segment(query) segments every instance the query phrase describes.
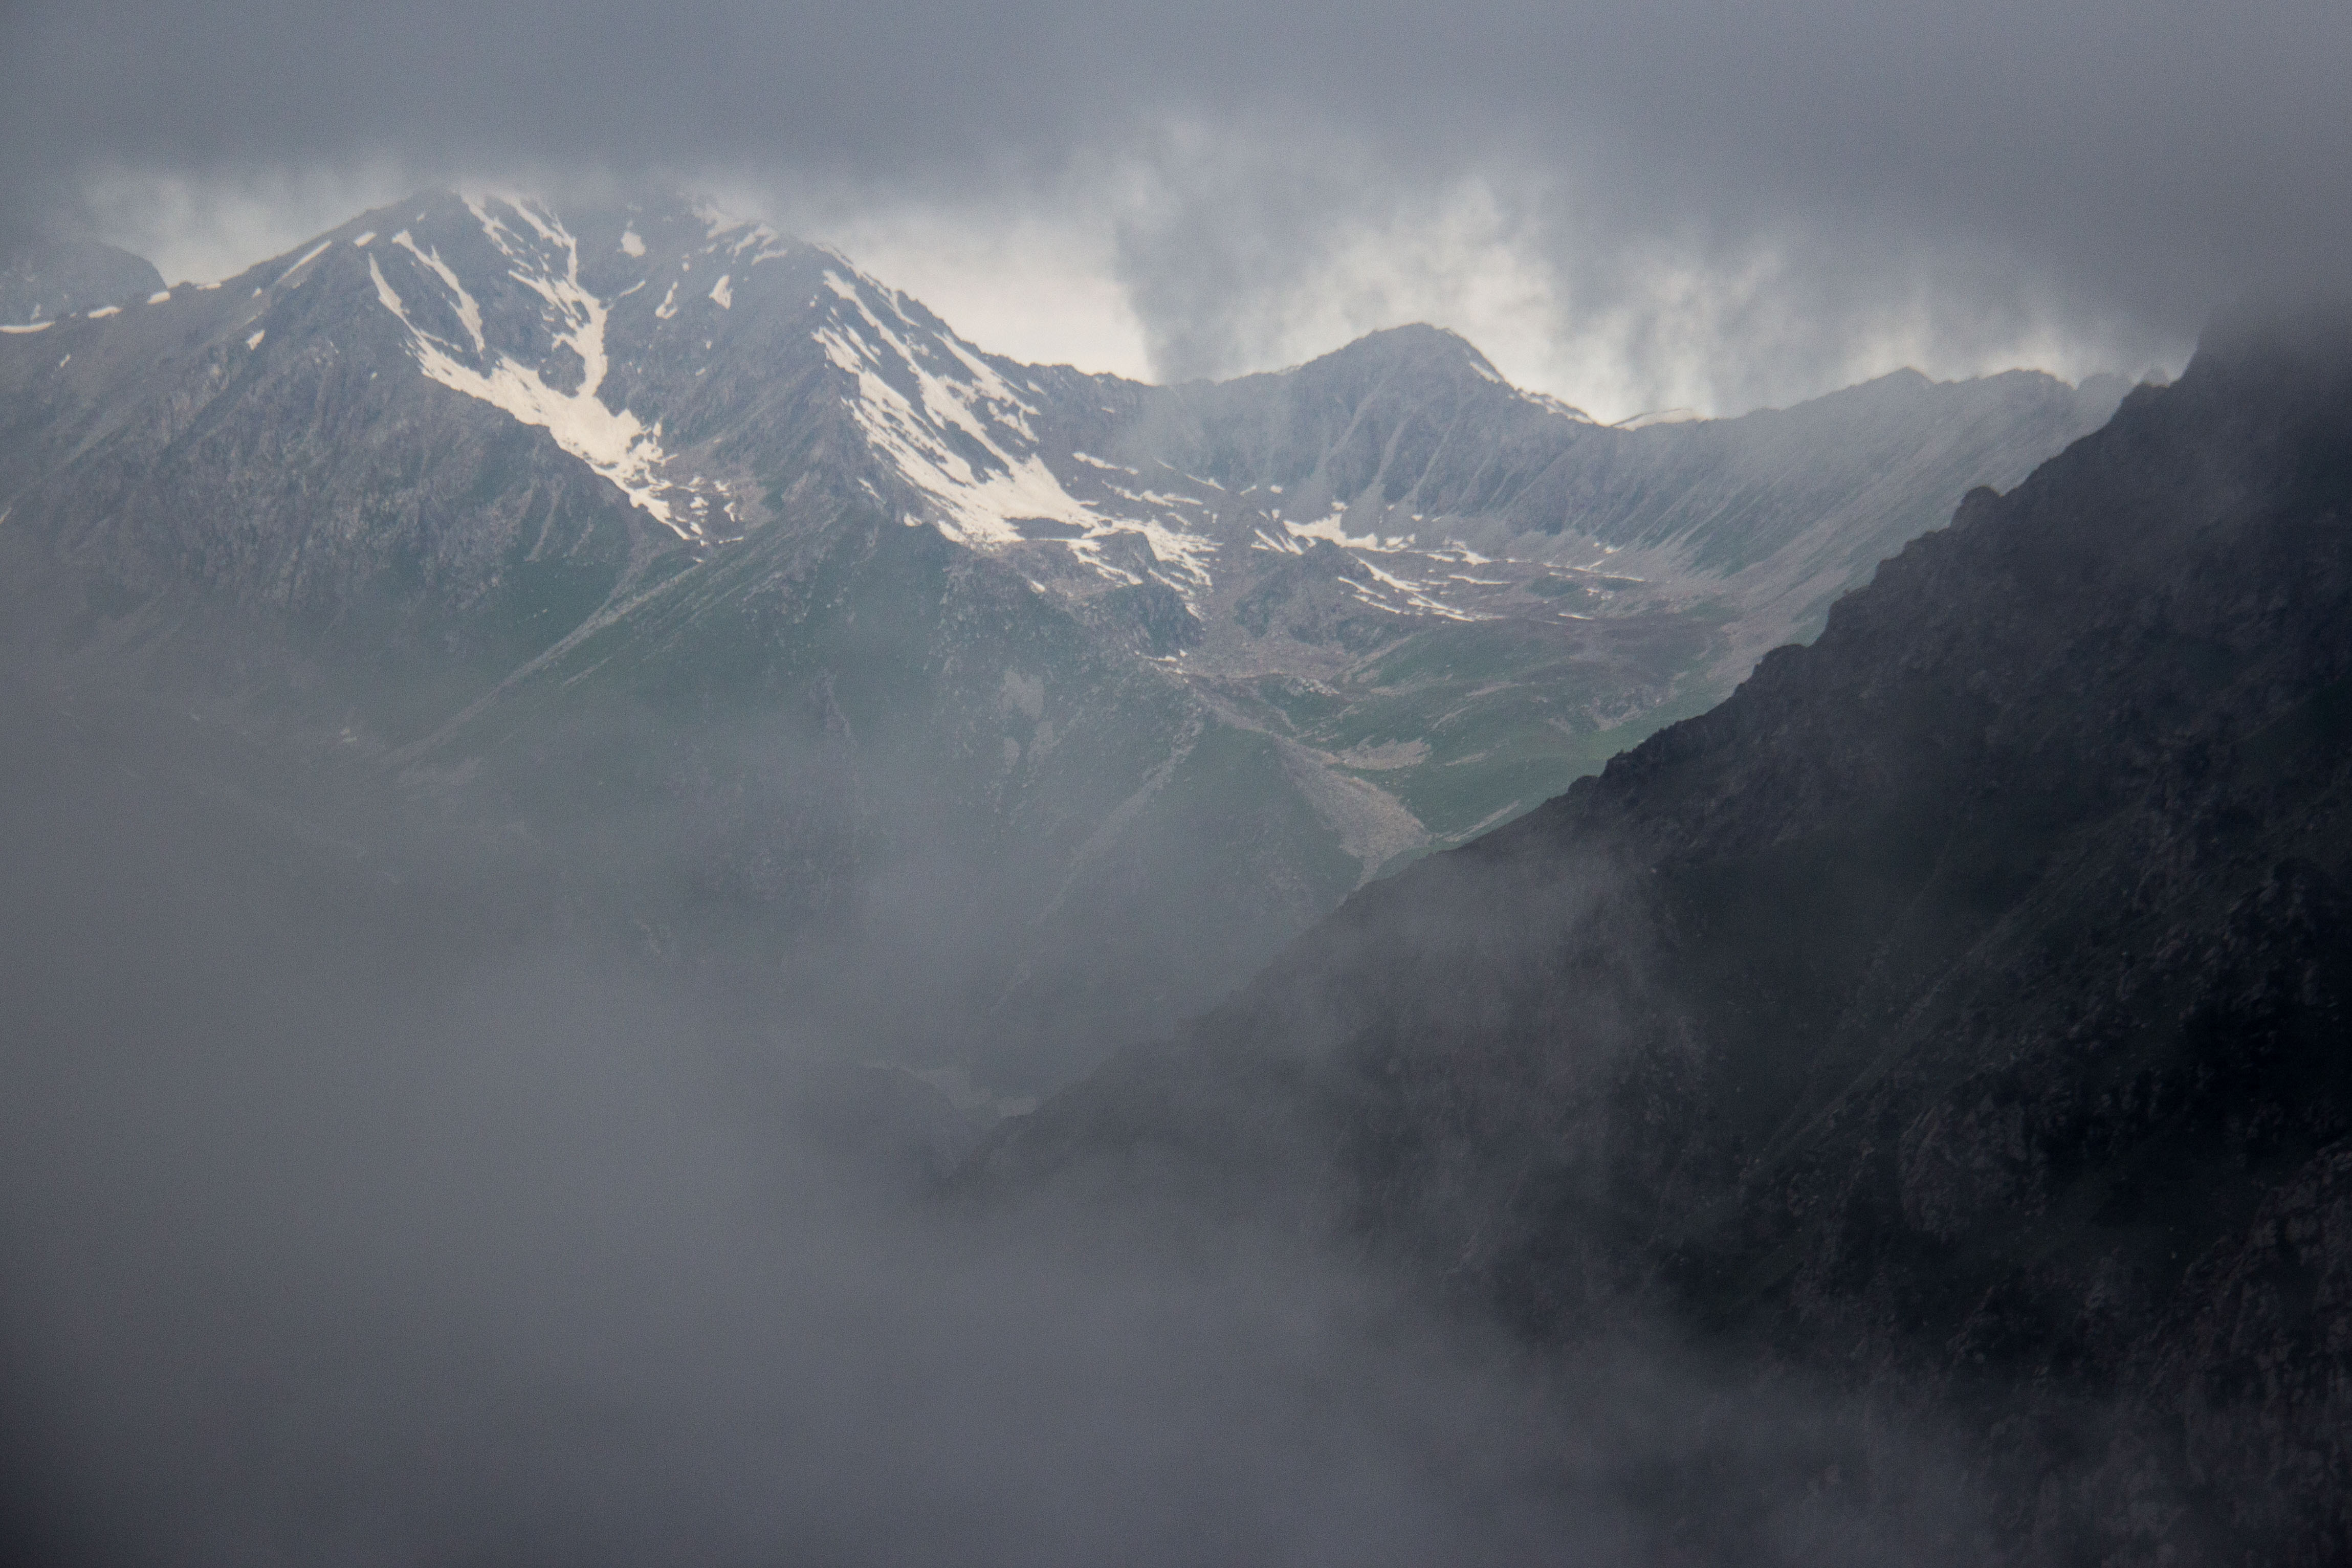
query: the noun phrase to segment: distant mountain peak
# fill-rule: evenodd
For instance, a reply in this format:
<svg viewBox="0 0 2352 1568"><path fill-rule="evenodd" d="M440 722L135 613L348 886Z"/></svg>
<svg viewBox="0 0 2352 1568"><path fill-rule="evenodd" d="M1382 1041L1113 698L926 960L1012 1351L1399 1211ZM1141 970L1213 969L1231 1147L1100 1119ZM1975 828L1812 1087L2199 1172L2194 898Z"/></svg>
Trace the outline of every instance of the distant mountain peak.
<svg viewBox="0 0 2352 1568"><path fill-rule="evenodd" d="M1527 391L1515 386L1473 342L1454 329L1425 323L1411 323L1372 331L1336 350L1276 374L1347 382L1399 378L1432 384L1489 385L1523 402L1579 423L1595 423L1583 411L1550 394Z"/></svg>
<svg viewBox="0 0 2352 1568"><path fill-rule="evenodd" d="M1425 323L1412 323L1375 330L1284 373L1381 372L1465 376L1504 386L1510 384L1475 346L1456 331Z"/></svg>
<svg viewBox="0 0 2352 1568"><path fill-rule="evenodd" d="M1353 340L1335 353L1387 357L1426 362L1457 360L1465 362L1483 375L1502 380L1483 353L1463 335L1450 329L1424 322L1413 322L1373 330Z"/></svg>
<svg viewBox="0 0 2352 1568"><path fill-rule="evenodd" d="M27 325L58 319L93 309L124 306L164 291L164 280L150 262L128 251L93 240L47 241L20 251L0 262L0 323Z"/></svg>

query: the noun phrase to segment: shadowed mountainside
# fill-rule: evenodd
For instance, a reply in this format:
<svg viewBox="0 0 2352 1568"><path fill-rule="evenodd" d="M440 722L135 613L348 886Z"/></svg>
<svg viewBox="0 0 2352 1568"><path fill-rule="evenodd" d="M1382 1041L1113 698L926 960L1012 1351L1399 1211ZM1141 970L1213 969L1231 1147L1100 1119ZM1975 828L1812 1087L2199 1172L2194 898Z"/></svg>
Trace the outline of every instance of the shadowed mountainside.
<svg viewBox="0 0 2352 1568"><path fill-rule="evenodd" d="M1758 1381L1822 1375L1883 1409L1949 1426L1993 1505L1995 1555L2013 1562L2338 1563L2352 1550L2352 1415L2344 1358L2352 1311L2352 325L2332 312L2217 329L2178 385L2136 392L2115 419L2002 497L1982 489L1834 608L1816 644L1775 652L1721 707L1664 731L1518 822L1360 893L1249 988L1171 1043L1129 1053L997 1135L966 1177L983 1191L1076 1184L1154 1190L1244 1210L1280 1208L1413 1260L1448 1291L1555 1343L1658 1322L1747 1361ZM1867 1442L1818 1483L1870 1503L1875 1479Z"/></svg>

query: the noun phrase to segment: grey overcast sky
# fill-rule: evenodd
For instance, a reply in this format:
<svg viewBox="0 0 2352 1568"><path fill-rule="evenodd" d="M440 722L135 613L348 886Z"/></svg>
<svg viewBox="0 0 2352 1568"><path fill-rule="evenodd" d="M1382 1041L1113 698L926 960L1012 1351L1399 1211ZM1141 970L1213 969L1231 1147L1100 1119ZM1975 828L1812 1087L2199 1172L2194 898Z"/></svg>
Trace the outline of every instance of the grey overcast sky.
<svg viewBox="0 0 2352 1568"><path fill-rule="evenodd" d="M14 0L0 16L0 141L11 226L77 226L142 244L169 272L248 259L399 185L467 179L559 186L651 175L684 181L844 246L992 348L1161 377L1219 374L1295 360L1395 319L1433 319L1466 331L1510 374L1613 415L1681 402L1724 413L1811 393L1906 362L1946 375L2028 362L2071 373L2172 363L2216 301L2256 285L2333 283L2352 254L2352 7L2340 0L1790 0L1787 3L1235 0L880 0L818 5L728 0L426 0L368 7L290 0Z"/></svg>

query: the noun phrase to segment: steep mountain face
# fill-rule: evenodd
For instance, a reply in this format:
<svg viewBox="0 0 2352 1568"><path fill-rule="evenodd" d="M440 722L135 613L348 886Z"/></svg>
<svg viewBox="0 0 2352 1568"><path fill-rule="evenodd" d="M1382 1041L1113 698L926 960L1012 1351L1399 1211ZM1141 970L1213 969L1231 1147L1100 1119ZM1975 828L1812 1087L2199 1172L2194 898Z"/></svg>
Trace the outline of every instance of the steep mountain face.
<svg viewBox="0 0 2352 1568"><path fill-rule="evenodd" d="M1295 371L1167 389L992 357L833 253L675 202L564 214L526 199L439 194L375 211L242 277L0 335L0 525L17 658L82 692L133 692L502 845L537 845L593 918L625 922L659 955L793 985L796 1009L920 1061L992 1051L1009 1082L1065 1075L1106 1037L1205 1003L1374 873L1529 808L1633 739L1727 690L1763 647L1812 629L1828 600L1977 483L2006 484L2104 419L2122 388L2020 374L1941 387L1900 375L1786 413L1620 431L1508 386L1469 344L1425 327L1380 334Z"/></svg>
<svg viewBox="0 0 2352 1568"><path fill-rule="evenodd" d="M1129 1054L998 1136L971 1178L992 1188L1083 1180L1153 1185L1251 1209L1292 1198L1551 1343L1664 1326L1747 1364L1759 1388L1807 1377L1846 1386L1866 1412L1843 1463L1813 1479L1866 1511L1903 1477L1870 1435L1913 1418L1953 1434L1990 1508L1989 1535L1940 1543L1960 1561L2333 1563L2352 1554L2346 1352L2352 1326L2352 322L2333 315L2216 333L2179 384L2135 392L2114 421L2003 497L1982 490L1832 609L1817 643L1774 653L1722 706L1663 732L1522 821L1360 893L1247 989L1170 1045Z"/></svg>
<svg viewBox="0 0 2352 1568"><path fill-rule="evenodd" d="M164 290L163 280L151 263L129 252L94 241L55 241L37 245L11 257L0 269L0 331L35 325L96 310L113 310L152 298Z"/></svg>

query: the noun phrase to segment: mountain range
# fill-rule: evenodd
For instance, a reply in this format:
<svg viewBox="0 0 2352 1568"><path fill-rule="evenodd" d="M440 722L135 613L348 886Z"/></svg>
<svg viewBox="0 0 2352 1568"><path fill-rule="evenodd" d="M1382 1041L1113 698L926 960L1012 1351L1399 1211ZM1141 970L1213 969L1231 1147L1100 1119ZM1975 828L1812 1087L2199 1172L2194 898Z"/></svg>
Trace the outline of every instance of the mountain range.
<svg viewBox="0 0 2352 1568"><path fill-rule="evenodd" d="M51 250L12 269L0 345L0 760L21 1168L62 1278L178 1211L140 1183L184 1168L340 1237L346 1210L191 1130L216 1123L334 1150L438 1050L457 1085L356 1141L404 1197L448 1123L481 1119L488 1158L447 1193L452 1235L528 1152L605 996L634 1043L589 1153L583 1229L629 1238L613 1129L704 1145L698 1124L646 1131L667 1027L755 1043L724 1091L871 1173L1063 1236L1124 1219L1171 1252L1264 1240L1504 1336L1532 1409L1597 1366L1607 1411L1517 1458L1509 1490L1624 1523L1627 1555L1662 1561L2333 1564L2352 1556L2352 314L2320 308L2225 320L2175 385L1891 376L1784 411L1609 425L1510 384L1457 336L1404 327L1278 373L1162 387L993 356L834 252L667 197L573 212L522 197L431 193L362 216L232 280L165 288L113 252ZM1647 1389L1675 1432L1613 1457L1595 1437ZM69 1195L122 1166L135 1203L86 1232ZM507 1039L534 1042L497 1108L472 1103ZM288 1115L305 1074L331 1078L343 1122ZM617 937L664 983L599 985ZM528 1253L555 1207L496 1215ZM180 1230L131 1260L210 1259ZM488 990L494 1029L440 1039Z"/></svg>
<svg viewBox="0 0 2352 1568"><path fill-rule="evenodd" d="M1831 603L1979 485L2006 487L2106 419L2126 387L2021 372L1945 384L1905 371L1782 412L1613 427L1508 383L1460 337L1423 326L1381 332L1292 371L1165 387L992 356L835 253L676 198L569 213L520 195L429 193L373 212L221 284L124 289L121 253L79 252L18 267L0 334L0 549L8 555L12 667L38 685L179 734L191 767L264 819L396 869L394 817L541 866L571 917L638 931L648 956L746 984L802 1026L893 1060L962 1064L1013 1090L1063 1082L1120 1040L1207 1005L1367 880L1514 819L1663 724L1714 705L1773 646L1816 632Z"/></svg>

